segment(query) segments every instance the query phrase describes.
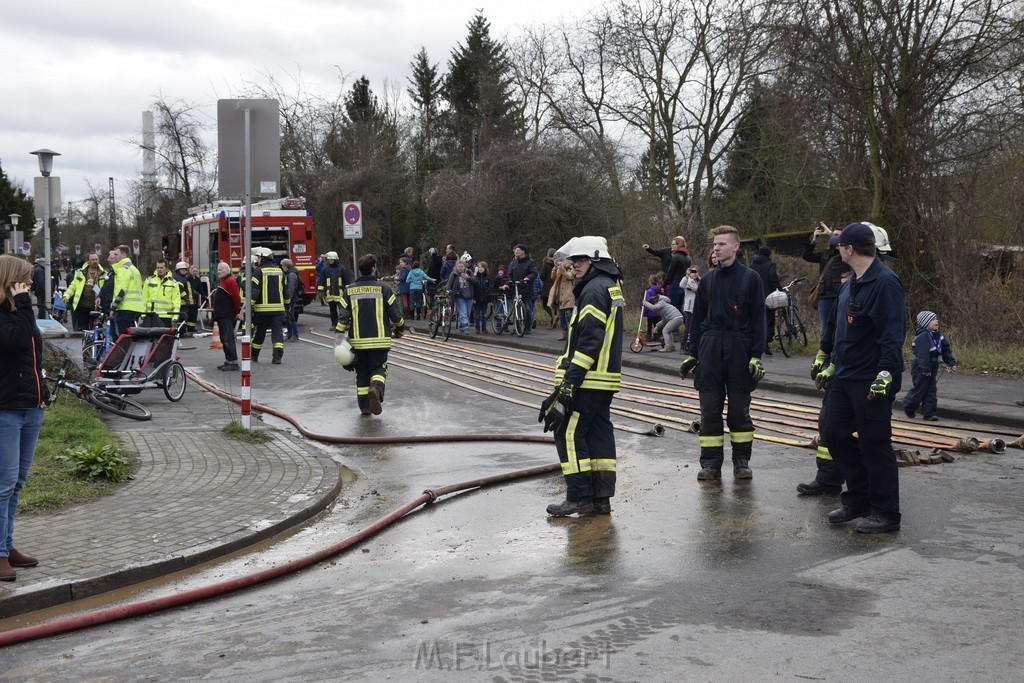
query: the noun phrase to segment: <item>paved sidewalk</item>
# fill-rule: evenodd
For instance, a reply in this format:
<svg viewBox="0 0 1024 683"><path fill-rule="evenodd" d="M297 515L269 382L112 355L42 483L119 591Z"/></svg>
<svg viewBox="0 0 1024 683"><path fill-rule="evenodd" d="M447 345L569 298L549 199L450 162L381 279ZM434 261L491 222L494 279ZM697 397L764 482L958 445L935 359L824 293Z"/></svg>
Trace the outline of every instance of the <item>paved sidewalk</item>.
<svg viewBox="0 0 1024 683"><path fill-rule="evenodd" d="M339 466L307 443L282 431L266 430L271 440L261 445L226 437L219 428L237 416L237 409L190 383L184 400L177 404L164 403L151 422L137 422L115 417L110 422L122 447L138 455L135 479L111 495L52 514L22 515L17 518L15 539L22 550L41 559L39 567L18 569L17 582L0 584L0 619L51 607L188 568L246 547L300 524L333 503L341 488Z"/></svg>

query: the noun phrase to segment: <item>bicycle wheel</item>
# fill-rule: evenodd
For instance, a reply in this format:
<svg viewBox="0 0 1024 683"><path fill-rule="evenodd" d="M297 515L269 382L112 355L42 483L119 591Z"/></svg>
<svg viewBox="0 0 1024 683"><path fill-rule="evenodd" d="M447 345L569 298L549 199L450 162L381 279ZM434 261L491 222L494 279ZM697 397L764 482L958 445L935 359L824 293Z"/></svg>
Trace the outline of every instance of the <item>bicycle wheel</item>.
<svg viewBox="0 0 1024 683"><path fill-rule="evenodd" d="M166 397L172 402L176 402L182 399L185 392L187 384L187 377L183 367L178 361L172 361L166 368L163 374L163 382L162 387Z"/></svg>
<svg viewBox="0 0 1024 683"><path fill-rule="evenodd" d="M799 344L804 348L808 345L808 340L806 328L804 325L796 307L795 306L790 309L796 334L795 339L796 343Z"/></svg>
<svg viewBox="0 0 1024 683"><path fill-rule="evenodd" d="M454 301L452 304L445 307L443 315L443 321L442 325L443 329L443 340L445 341L449 340L453 323L453 318L455 314L454 307Z"/></svg>
<svg viewBox="0 0 1024 683"><path fill-rule="evenodd" d="M429 326L428 324L429 334L432 339L436 337L441 326L441 322L442 316L441 311L441 307L435 306L431 312Z"/></svg>
<svg viewBox="0 0 1024 683"><path fill-rule="evenodd" d="M95 370L102 361L103 350L105 345L103 341L93 341L83 346L82 355L83 366L85 370L91 372Z"/></svg>
<svg viewBox="0 0 1024 683"><path fill-rule="evenodd" d="M513 313L512 317L515 331L518 336L521 337L525 336L526 326L525 307L520 299L513 303Z"/></svg>
<svg viewBox="0 0 1024 683"><path fill-rule="evenodd" d="M493 332L499 335L503 333L507 325L507 313L503 302L495 302L494 307L493 314L491 318L491 324Z"/></svg>
<svg viewBox="0 0 1024 683"><path fill-rule="evenodd" d="M150 420L152 416L150 409L126 397L111 393L98 387L86 386L84 398L90 403L105 411L131 419L142 421Z"/></svg>
<svg viewBox="0 0 1024 683"><path fill-rule="evenodd" d="M777 326L777 338L783 353L787 357L792 356L792 342L795 337L795 332L793 331L791 322L785 309L779 309L776 322Z"/></svg>

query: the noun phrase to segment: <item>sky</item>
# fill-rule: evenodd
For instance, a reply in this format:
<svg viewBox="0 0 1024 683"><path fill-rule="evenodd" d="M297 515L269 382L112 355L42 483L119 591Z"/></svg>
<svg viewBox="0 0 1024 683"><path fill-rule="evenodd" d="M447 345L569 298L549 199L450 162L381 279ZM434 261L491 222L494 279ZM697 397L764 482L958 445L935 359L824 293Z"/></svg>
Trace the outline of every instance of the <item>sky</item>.
<svg viewBox="0 0 1024 683"><path fill-rule="evenodd" d="M142 114L157 97L194 102L215 122L217 100L240 97L247 83L266 84L270 77L286 85L300 79L307 91L336 93L364 74L378 93L387 81L405 88L410 62L422 46L443 73L452 49L465 39L467 24L479 9L489 21L493 38L517 33L520 27L578 17L599 6L600 0L508 0L486 3L482 0L376 0L357 2L350 0L204 0L179 0L175 3L53 0L46 2L6 3L0 28L3 59L4 106L0 108L0 164L10 180L32 194L32 179L40 173L32 151L46 147L62 154L54 160L53 176L60 177L64 204L88 196L88 183L103 192L113 176L116 194L127 192L129 179L137 179L142 163L140 151L127 141L140 136Z"/></svg>

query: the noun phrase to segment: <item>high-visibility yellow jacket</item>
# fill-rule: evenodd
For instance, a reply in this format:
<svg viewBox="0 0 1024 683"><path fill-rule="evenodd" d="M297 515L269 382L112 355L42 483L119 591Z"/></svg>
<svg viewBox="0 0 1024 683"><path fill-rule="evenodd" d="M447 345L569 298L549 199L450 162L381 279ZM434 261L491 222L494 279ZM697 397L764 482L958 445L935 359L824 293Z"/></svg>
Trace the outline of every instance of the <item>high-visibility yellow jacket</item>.
<svg viewBox="0 0 1024 683"><path fill-rule="evenodd" d="M335 329L341 332L348 331L351 344L354 350L367 349L391 349L391 335L393 327L404 327L401 302L393 291L388 285L378 281L372 276L365 276L358 279L346 288L346 295L340 302L339 321Z"/></svg>
<svg viewBox="0 0 1024 683"><path fill-rule="evenodd" d="M576 304L570 323L566 351L556 362L555 385L564 379L581 388L617 392L621 385L622 321L624 302L619 283L607 274L593 268L574 288Z"/></svg>
<svg viewBox="0 0 1024 683"><path fill-rule="evenodd" d="M162 318L172 319L178 316L181 306L181 297L179 283L168 273L161 277L155 273L145 280L143 287L143 298L144 312L148 313L152 312Z"/></svg>
<svg viewBox="0 0 1024 683"><path fill-rule="evenodd" d="M76 310L86 288L94 289L95 299L99 299L99 292L110 273L99 264L94 278L90 282L89 273L89 265L87 261L81 268L76 270L73 278L65 293L65 299L69 310Z"/></svg>
<svg viewBox="0 0 1024 683"><path fill-rule="evenodd" d="M284 281L284 275L280 267L271 263L253 269L250 283L249 292L253 312L257 314L268 313L283 313L285 309L283 285Z"/></svg>
<svg viewBox="0 0 1024 683"><path fill-rule="evenodd" d="M112 307L119 311L134 312L139 313L143 312L142 278L138 269L134 266L129 258L125 257L113 265L114 283L114 300Z"/></svg>

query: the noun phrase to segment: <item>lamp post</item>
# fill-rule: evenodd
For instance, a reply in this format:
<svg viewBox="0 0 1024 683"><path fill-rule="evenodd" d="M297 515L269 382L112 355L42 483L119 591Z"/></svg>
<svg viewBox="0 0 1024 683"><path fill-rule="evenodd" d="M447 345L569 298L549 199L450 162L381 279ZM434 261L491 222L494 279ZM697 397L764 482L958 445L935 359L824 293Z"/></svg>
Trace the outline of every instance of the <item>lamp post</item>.
<svg viewBox="0 0 1024 683"><path fill-rule="evenodd" d="M61 155L49 149L43 148L30 153L37 156L41 175L45 178L45 186L44 227L45 291L45 310L50 311L52 286L51 271L50 213L52 204L51 202L50 179L53 163L53 157Z"/></svg>
<svg viewBox="0 0 1024 683"><path fill-rule="evenodd" d="M14 243L20 216L19 214L13 213L9 215L9 219L12 226L11 237L7 240L8 244L6 250L4 251L9 253L15 251L15 247Z"/></svg>

